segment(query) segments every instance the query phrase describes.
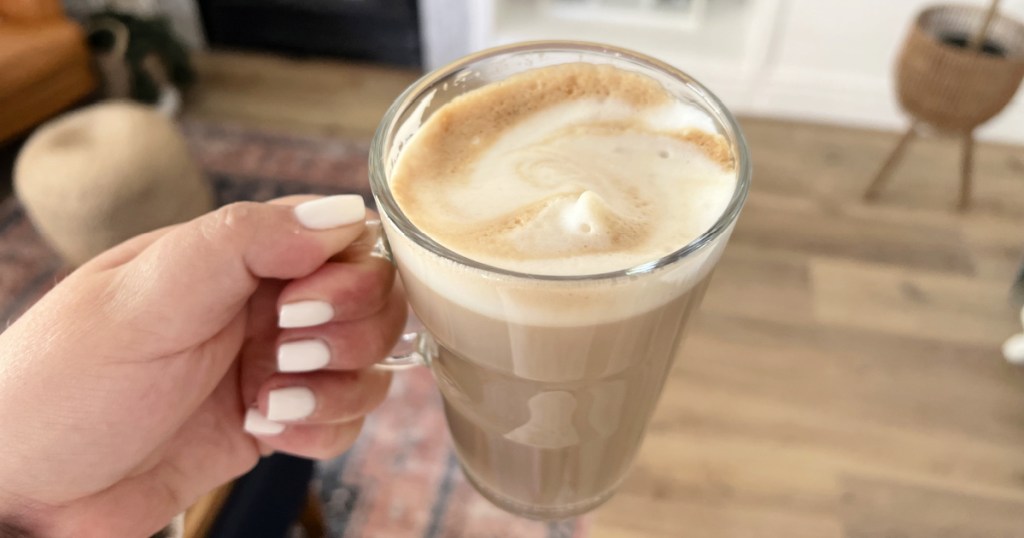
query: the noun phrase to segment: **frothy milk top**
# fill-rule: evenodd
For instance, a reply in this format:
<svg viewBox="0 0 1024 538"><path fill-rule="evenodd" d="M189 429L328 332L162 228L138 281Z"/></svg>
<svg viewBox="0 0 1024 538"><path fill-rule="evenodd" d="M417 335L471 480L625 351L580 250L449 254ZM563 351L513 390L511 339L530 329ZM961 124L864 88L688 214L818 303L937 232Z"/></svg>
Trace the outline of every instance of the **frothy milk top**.
<svg viewBox="0 0 1024 538"><path fill-rule="evenodd" d="M575 63L535 69L461 95L430 116L400 154L390 184L398 205L415 225L442 245L471 259L513 271L553 275L587 275L621 270L657 259L684 246L711 227L728 205L736 184L735 166L726 141L715 132L709 116L674 99L658 82L646 76L605 65Z"/></svg>

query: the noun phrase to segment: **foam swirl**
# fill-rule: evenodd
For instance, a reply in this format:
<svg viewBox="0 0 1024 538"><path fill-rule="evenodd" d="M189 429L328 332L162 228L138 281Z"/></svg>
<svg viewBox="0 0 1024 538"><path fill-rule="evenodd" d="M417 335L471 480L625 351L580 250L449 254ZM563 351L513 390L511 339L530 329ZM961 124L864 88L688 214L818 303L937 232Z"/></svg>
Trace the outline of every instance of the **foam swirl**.
<svg viewBox="0 0 1024 538"><path fill-rule="evenodd" d="M678 103L653 79L613 67L588 64L569 64L533 70L467 93L441 108L426 121L400 156L391 179L394 197L412 222L440 243L468 257L497 267L540 274L593 274L623 269L659 258L687 244L710 227L723 212L736 185L735 168L726 142L713 132L710 118L691 107Z"/></svg>

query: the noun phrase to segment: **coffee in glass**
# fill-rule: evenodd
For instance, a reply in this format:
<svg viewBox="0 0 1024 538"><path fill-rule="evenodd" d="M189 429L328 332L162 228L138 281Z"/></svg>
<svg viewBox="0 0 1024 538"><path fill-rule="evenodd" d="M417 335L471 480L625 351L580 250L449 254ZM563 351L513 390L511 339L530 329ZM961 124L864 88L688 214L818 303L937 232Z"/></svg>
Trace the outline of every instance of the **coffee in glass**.
<svg viewBox="0 0 1024 538"><path fill-rule="evenodd" d="M419 355L435 373L458 458L469 480L498 507L529 517L552 520L588 511L610 497L628 470L677 352L689 317L698 305L742 205L750 179L749 159L738 126L719 101L690 77L664 63L627 51L597 44L548 42L513 45L479 53L424 77L399 98L378 130L371 152L371 180L387 239L413 309L426 329L419 337Z"/></svg>

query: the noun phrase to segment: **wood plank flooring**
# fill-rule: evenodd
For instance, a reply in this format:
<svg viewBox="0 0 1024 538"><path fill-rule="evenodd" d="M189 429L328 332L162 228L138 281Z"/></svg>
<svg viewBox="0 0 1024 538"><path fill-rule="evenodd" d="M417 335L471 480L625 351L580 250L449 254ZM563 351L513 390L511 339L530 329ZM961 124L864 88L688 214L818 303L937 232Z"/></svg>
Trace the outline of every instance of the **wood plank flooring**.
<svg viewBox="0 0 1024 538"><path fill-rule="evenodd" d="M913 538L1024 537L1024 369L1005 364L998 349L1004 339L1020 329L1019 305L1012 304L1010 288L1024 253L1024 148L980 144L976 160L975 205L968 214L955 213L959 145L952 139L931 138L914 143L879 202L866 206L859 197L897 138L898 134L747 118L742 122L752 151L755 173L751 196L663 396L636 465L617 496L595 513L594 538L655 537ZM233 53L210 53L199 60L202 84L193 94L188 114L298 133L369 136L389 103L417 75L392 69L328 62L301 62Z"/></svg>

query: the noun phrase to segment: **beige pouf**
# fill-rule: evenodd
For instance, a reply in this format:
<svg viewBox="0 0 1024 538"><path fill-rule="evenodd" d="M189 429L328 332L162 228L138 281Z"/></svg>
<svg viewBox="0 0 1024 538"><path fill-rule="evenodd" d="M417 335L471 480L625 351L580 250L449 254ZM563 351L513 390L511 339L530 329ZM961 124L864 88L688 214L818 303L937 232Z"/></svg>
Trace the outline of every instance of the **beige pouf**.
<svg viewBox="0 0 1024 538"><path fill-rule="evenodd" d="M185 140L172 121L149 108L129 102L113 101L91 106L55 119L38 129L25 144L15 163L14 177L15 189L29 217L46 240L71 264L78 265L110 247L138 234L191 219L213 208L213 196L209 185L188 152Z"/></svg>

